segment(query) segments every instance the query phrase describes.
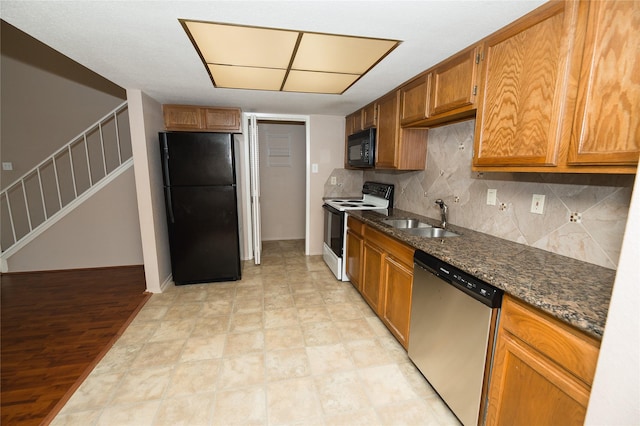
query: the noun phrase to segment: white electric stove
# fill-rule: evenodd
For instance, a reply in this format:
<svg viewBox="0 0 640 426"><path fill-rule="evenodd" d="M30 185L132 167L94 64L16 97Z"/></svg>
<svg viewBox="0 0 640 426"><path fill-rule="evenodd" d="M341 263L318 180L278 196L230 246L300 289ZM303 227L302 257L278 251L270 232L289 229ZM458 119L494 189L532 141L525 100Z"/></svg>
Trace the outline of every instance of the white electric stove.
<svg viewBox="0 0 640 426"><path fill-rule="evenodd" d="M394 185L390 184L374 182L365 182L362 191L362 198L353 198L343 199L337 198L325 200L324 207L325 213L323 258L338 280L349 281L346 273L346 233L347 225L346 216L349 211L360 210L372 210L386 215L393 206Z"/></svg>

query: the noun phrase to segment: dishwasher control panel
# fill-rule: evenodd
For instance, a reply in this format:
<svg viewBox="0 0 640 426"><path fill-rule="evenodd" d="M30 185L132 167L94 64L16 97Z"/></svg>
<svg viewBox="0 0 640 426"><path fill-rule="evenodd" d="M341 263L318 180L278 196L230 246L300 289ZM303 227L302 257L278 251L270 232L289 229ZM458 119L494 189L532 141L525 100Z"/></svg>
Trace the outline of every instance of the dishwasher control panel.
<svg viewBox="0 0 640 426"><path fill-rule="evenodd" d="M503 291L481 280L470 275L447 263L435 257L420 250L416 250L414 257L416 264L425 268L463 291L486 305L492 307L500 307Z"/></svg>

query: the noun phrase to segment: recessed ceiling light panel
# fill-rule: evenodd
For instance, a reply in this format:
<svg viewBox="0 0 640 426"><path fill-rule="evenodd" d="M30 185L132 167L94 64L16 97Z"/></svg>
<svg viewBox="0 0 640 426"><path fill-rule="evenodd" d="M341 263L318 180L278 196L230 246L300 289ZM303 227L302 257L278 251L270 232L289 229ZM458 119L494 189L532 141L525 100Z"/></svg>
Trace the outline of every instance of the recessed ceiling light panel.
<svg viewBox="0 0 640 426"><path fill-rule="evenodd" d="M215 76L216 87L225 88L248 89L275 91L279 91L286 73L285 69L278 69L232 66L212 64L208 65L211 75Z"/></svg>
<svg viewBox="0 0 640 426"><path fill-rule="evenodd" d="M264 90L289 91L312 93L341 94L399 45L401 41L305 32L288 30L196 21L180 20L209 73L215 87Z"/></svg>
<svg viewBox="0 0 640 426"><path fill-rule="evenodd" d="M332 94L338 94L342 93L356 81L361 76L352 74L343 74L320 72L291 70L283 87L283 91Z"/></svg>
<svg viewBox="0 0 640 426"><path fill-rule="evenodd" d="M198 22L186 22L187 27L201 54L204 61L209 64L214 64L286 69L291 61L291 53L294 49L298 38L298 32L289 31Z"/></svg>
<svg viewBox="0 0 640 426"><path fill-rule="evenodd" d="M292 65L293 69L357 74L362 75L379 61L396 46L397 41L317 34L304 33Z"/></svg>

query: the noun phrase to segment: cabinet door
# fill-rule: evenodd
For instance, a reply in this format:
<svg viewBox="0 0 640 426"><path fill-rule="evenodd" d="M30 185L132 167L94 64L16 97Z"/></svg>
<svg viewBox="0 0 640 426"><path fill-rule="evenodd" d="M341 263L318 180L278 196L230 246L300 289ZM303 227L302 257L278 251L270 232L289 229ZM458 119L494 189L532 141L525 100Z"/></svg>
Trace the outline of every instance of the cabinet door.
<svg viewBox="0 0 640 426"><path fill-rule="evenodd" d="M640 151L640 50L640 1L626 1L606 2L592 1L583 3L581 7L588 10L586 21L587 28L579 81L576 110L571 137L571 143L568 162L572 164L604 164L637 165Z"/></svg>
<svg viewBox="0 0 640 426"><path fill-rule="evenodd" d="M361 275L362 261L363 239L349 228L347 231L346 260L346 273L350 280L356 289L361 290Z"/></svg>
<svg viewBox="0 0 640 426"><path fill-rule="evenodd" d="M408 346L412 288L413 280L413 273L412 269L392 257L386 257L384 263L384 282L383 280L384 296L383 305L381 311L382 319L406 350Z"/></svg>
<svg viewBox="0 0 640 426"><path fill-rule="evenodd" d="M362 130L361 110L359 110L345 117L345 132L347 137Z"/></svg>
<svg viewBox="0 0 640 426"><path fill-rule="evenodd" d="M376 313L380 313L380 308L381 292L382 288L381 284L383 263L384 257L384 252L377 247L369 244L365 240L363 248L363 265L361 287L361 294L371 307Z"/></svg>
<svg viewBox="0 0 640 426"><path fill-rule="evenodd" d="M399 95L397 91L389 95L385 96L378 101L378 122L376 140L376 168L395 168L398 166L399 130Z"/></svg>
<svg viewBox="0 0 640 426"><path fill-rule="evenodd" d="M418 78L408 83L400 88L400 121L401 125L408 125L414 122L426 119L429 115L429 97L431 82L431 74L429 73Z"/></svg>
<svg viewBox="0 0 640 426"><path fill-rule="evenodd" d="M372 103L362 108L362 129L368 129L377 126L377 107L376 103Z"/></svg>
<svg viewBox="0 0 640 426"><path fill-rule="evenodd" d="M557 319L505 294L503 299L501 316L498 327L498 334L488 398L487 424L583 425L598 356L599 341L563 323Z"/></svg>
<svg viewBox="0 0 640 426"><path fill-rule="evenodd" d="M163 105L163 111L165 126L167 130L201 130L203 126L202 117L199 107L195 106L177 105Z"/></svg>
<svg viewBox="0 0 640 426"><path fill-rule="evenodd" d="M444 114L456 110L471 110L475 105L477 86L477 70L480 57L480 47L476 46L453 57L435 68L432 72L432 87L431 91L429 112L433 116Z"/></svg>
<svg viewBox="0 0 640 426"><path fill-rule="evenodd" d="M204 125L203 126L204 130L222 132L236 132L240 131L241 124L240 123L240 118L241 114L240 109L234 108L202 108L203 121Z"/></svg>
<svg viewBox="0 0 640 426"><path fill-rule="evenodd" d="M567 94L569 52L574 40L570 36L575 25L575 9L577 2L551 2L534 13L487 38L484 49L485 59L483 75L480 86L481 92L477 113L474 153L474 166L551 166L556 164L561 135L560 125Z"/></svg>
<svg viewBox="0 0 640 426"><path fill-rule="evenodd" d="M583 425L589 398L589 388L530 347L506 332L499 335L497 348L494 357L494 363L489 395L489 400L486 425L565 425Z"/></svg>

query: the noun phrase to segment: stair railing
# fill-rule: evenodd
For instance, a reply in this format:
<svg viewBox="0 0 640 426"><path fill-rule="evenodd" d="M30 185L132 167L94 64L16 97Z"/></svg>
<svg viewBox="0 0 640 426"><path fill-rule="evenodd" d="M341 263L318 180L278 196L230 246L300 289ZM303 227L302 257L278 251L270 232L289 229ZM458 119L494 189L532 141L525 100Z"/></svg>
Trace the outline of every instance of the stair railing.
<svg viewBox="0 0 640 426"><path fill-rule="evenodd" d="M9 249L14 248L47 227L47 223L66 214L65 210L71 210L79 199L97 189L98 184L117 171L122 170L132 163L132 156L127 109L127 102L125 101L79 134L62 147L19 178L0 192L0 204L2 221L0 231L0 242L3 258Z"/></svg>

